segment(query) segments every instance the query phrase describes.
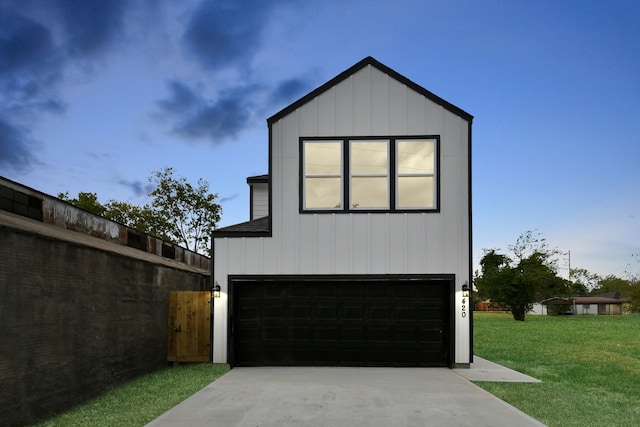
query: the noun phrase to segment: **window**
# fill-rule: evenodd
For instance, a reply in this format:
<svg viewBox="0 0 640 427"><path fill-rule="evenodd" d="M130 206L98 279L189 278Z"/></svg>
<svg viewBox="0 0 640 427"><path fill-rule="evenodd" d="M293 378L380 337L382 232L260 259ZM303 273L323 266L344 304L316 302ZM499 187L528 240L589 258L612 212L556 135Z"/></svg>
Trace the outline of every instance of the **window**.
<svg viewBox="0 0 640 427"><path fill-rule="evenodd" d="M438 154L439 137L354 138L318 139L301 138L301 190L300 211L314 211L346 212L363 211L371 212L382 211L437 211L437 190Z"/></svg>
<svg viewBox="0 0 640 427"><path fill-rule="evenodd" d="M396 206L401 209L412 209L428 207L434 207L435 140L399 140L396 142L397 178Z"/></svg>
<svg viewBox="0 0 640 427"><path fill-rule="evenodd" d="M350 171L350 202L348 206L352 209L389 209L389 141L350 141L349 145Z"/></svg>
<svg viewBox="0 0 640 427"><path fill-rule="evenodd" d="M303 145L303 156L305 160L304 165L305 209L342 209L342 172L343 168L342 163L342 141L306 141Z"/></svg>

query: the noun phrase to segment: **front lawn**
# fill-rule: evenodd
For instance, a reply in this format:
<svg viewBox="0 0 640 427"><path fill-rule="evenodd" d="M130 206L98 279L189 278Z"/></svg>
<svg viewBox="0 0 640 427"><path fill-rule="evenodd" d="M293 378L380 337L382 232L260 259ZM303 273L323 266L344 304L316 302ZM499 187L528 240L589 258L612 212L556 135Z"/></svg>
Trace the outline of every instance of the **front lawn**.
<svg viewBox="0 0 640 427"><path fill-rule="evenodd" d="M144 425L175 406L225 373L229 370L229 366L225 364L206 364L186 364L167 368L134 380L78 407L39 424L40 427L67 426L85 426L98 427L127 426L138 427Z"/></svg>
<svg viewBox="0 0 640 427"><path fill-rule="evenodd" d="M474 352L479 356L540 379L543 383L509 383L477 382L481 387L544 423L550 426L637 426L640 419L640 316L634 315L612 316L527 316L525 322L514 321L510 315L474 312Z"/></svg>

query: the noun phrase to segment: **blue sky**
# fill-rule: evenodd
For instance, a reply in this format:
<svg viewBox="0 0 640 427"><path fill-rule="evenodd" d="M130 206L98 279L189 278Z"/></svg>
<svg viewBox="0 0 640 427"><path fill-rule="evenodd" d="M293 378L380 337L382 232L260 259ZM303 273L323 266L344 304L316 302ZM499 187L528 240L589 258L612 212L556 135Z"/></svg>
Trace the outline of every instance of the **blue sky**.
<svg viewBox="0 0 640 427"><path fill-rule="evenodd" d="M631 254L640 254L640 1L539 0L471 1L356 1L342 0L300 1L112 0L94 3L81 0L0 0L0 175L49 194L95 192L102 202L113 199L141 205L147 202L147 178L155 171L168 166L195 184L199 177L208 180L223 205L222 227L249 219L247 176L267 173L267 118L368 55L473 115L473 192L474 258L477 263L486 247L505 250L526 230L538 230L554 248L571 252L571 264L602 275L640 272L640 265Z"/></svg>

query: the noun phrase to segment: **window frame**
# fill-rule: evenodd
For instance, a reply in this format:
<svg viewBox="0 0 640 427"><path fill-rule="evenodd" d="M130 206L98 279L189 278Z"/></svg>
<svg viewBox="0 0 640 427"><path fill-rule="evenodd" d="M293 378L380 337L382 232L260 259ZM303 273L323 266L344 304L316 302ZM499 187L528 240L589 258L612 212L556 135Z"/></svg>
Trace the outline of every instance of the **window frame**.
<svg viewBox="0 0 640 427"><path fill-rule="evenodd" d="M305 147L304 142L301 141L300 148L300 195L300 207L301 211L310 212L308 211L321 212L327 211L330 212L335 212L343 209L345 200L345 176L344 172L345 168L345 158L344 154L345 148L345 143L343 140L339 140L332 138L318 138L313 140L307 139L304 140L307 141L317 143L340 143L340 150L341 154L340 161L340 175L324 173L326 174L307 174L304 161L305 152ZM306 193L306 178L336 178L337 176L340 180L340 208L310 208L308 209L304 206L306 201L304 197Z"/></svg>
<svg viewBox="0 0 640 427"><path fill-rule="evenodd" d="M350 138L343 142L347 145L346 150L348 153L348 157L343 159L343 163L349 162L348 175L345 173L344 191L348 191L348 194L343 192L347 196L346 210L353 211L389 211L392 205L390 196L392 184L391 173L392 169L391 165L392 159L391 150L392 144L389 139L356 139ZM386 174L374 173L353 172L353 147L352 142L361 143L366 143L370 142L379 143L386 143ZM386 205L384 206L361 208L353 205L353 184L354 178L385 178L386 186Z"/></svg>
<svg viewBox="0 0 640 427"><path fill-rule="evenodd" d="M299 137L299 213L303 214L326 213L440 213L440 135L399 135L395 136L373 136ZM399 141L414 140L432 140L434 144L433 201L434 207L398 208L398 175L397 143ZM351 141L355 142L372 141L388 142L387 174L387 208L351 208L351 190L352 186L351 159ZM305 208L306 187L305 162L305 142L340 142L342 147L341 156L341 208Z"/></svg>

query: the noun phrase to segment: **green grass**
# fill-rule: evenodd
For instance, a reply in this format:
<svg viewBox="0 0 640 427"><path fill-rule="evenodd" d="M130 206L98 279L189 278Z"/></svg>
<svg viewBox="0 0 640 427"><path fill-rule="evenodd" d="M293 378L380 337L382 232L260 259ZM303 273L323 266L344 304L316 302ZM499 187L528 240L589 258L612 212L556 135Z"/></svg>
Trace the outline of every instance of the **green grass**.
<svg viewBox="0 0 640 427"><path fill-rule="evenodd" d="M151 374L136 379L99 397L94 399L83 405L38 424L38 426L90 426L94 427L131 426L142 426L178 404L228 371L230 366L223 364L186 364L173 367L169 367Z"/></svg>
<svg viewBox="0 0 640 427"><path fill-rule="evenodd" d="M474 352L479 356L540 379L543 383L511 383L477 382L481 387L549 426L637 426L640 421L640 316L634 315L614 316L527 316L525 322L515 322L510 315L482 313L475 312L474 317Z"/></svg>
<svg viewBox="0 0 640 427"><path fill-rule="evenodd" d="M510 315L479 313L474 314L474 350L477 355L542 380L542 383L511 383L477 382L478 385L537 419L550 426L636 426L640 417L640 315L613 316L527 316L526 322L515 322ZM228 364L189 364L165 369L134 380L83 405L44 422L40 426L142 426L171 408L228 371Z"/></svg>

